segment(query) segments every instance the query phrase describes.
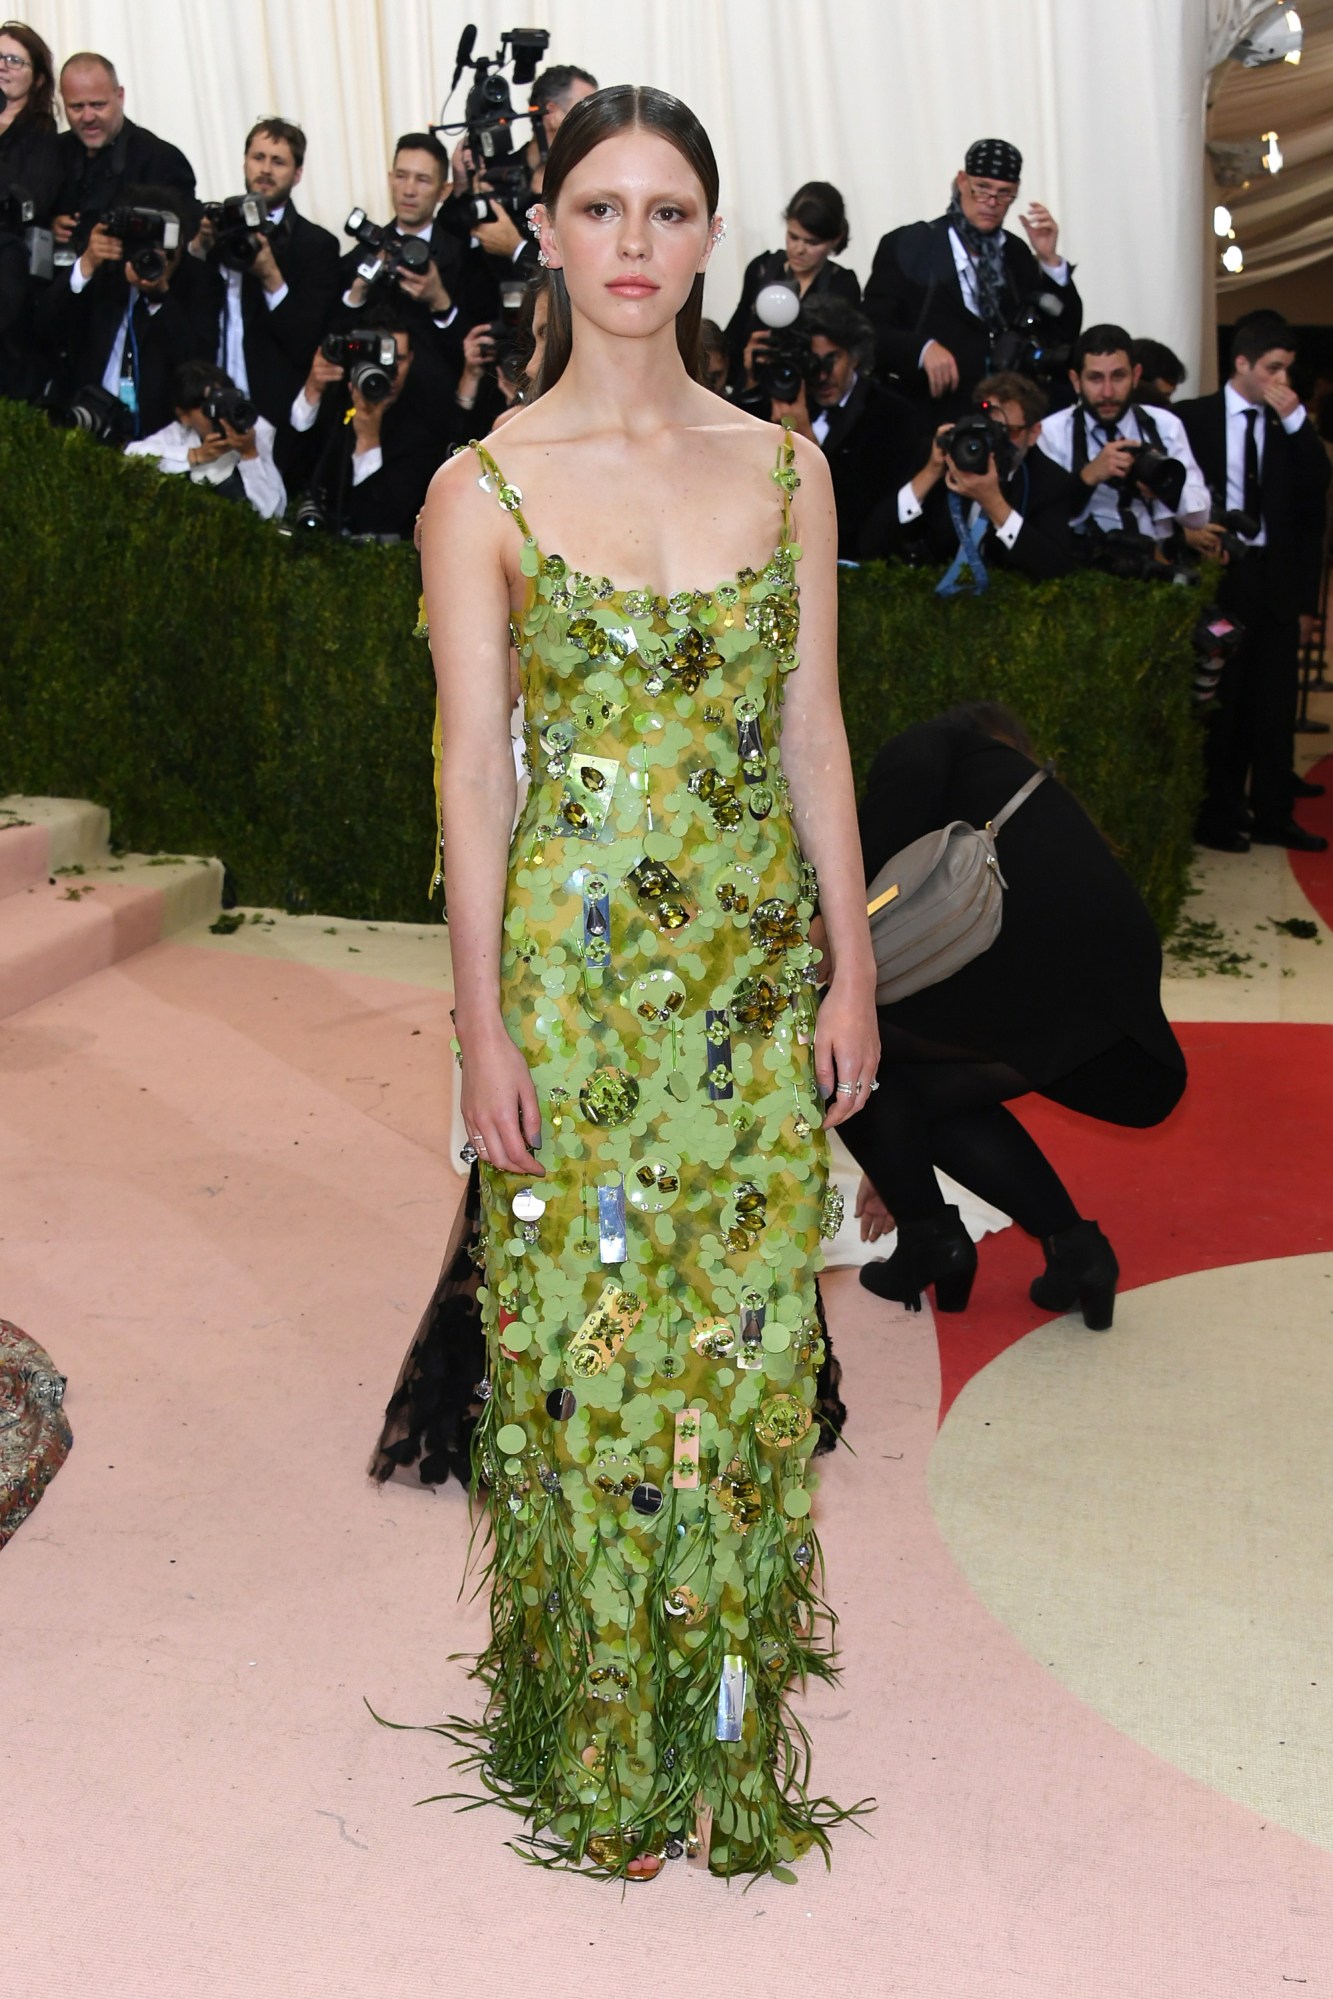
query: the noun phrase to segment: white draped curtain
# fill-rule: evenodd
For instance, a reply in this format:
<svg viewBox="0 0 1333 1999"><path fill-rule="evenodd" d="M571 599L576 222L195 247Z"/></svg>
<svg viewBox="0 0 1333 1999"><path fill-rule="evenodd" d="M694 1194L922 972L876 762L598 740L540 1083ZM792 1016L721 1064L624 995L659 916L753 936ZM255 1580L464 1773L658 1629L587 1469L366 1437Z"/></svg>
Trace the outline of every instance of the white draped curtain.
<svg viewBox="0 0 1333 1999"><path fill-rule="evenodd" d="M1118 0L1114 9L1061 0L662 0L530 0L517 10L483 0L154 0L30 0L25 17L50 41L58 60L80 47L99 50L118 63L130 116L180 145L192 160L205 198L238 191L242 135L258 114L277 113L301 123L311 142L300 205L336 232L353 204L386 213L384 176L393 136L438 118L462 26L477 22L479 50L493 52L503 28L532 24L550 30L549 61L578 63L604 82L651 82L684 97L704 120L718 153L730 233L711 266L708 311L724 321L734 305L746 260L780 241L782 205L804 179L830 179L844 190L854 234L847 258L865 282L878 237L894 225L943 211L950 181L971 138L996 134L1017 143L1025 157L1022 194L1052 208L1091 319L1111 318L1167 341L1197 369L1204 312L1203 101L1210 51L1252 8L1247 0ZM449 115L461 116L461 87Z"/></svg>

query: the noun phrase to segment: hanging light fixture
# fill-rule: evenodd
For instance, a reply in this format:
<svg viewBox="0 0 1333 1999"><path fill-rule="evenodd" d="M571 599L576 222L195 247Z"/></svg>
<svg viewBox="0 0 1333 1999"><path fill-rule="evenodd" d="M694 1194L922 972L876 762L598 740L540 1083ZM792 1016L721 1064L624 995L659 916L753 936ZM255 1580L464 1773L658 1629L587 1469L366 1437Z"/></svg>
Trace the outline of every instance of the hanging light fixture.
<svg viewBox="0 0 1333 1999"><path fill-rule="evenodd" d="M1282 61L1298 65L1301 59L1303 32L1300 16L1295 8L1282 5L1273 5L1264 11L1230 52L1232 58L1245 67L1256 67Z"/></svg>
<svg viewBox="0 0 1333 1999"><path fill-rule="evenodd" d="M1262 135L1265 149L1261 157L1264 169L1274 176L1282 169L1284 161L1276 131L1269 131Z"/></svg>
<svg viewBox="0 0 1333 1999"><path fill-rule="evenodd" d="M1244 257L1240 244L1234 241L1229 243L1222 253L1221 258L1222 265L1229 274L1235 275L1240 273L1244 267Z"/></svg>
<svg viewBox="0 0 1333 1999"><path fill-rule="evenodd" d="M1217 204L1213 212L1213 227L1215 235L1221 238L1229 238L1232 234L1232 218L1230 209L1222 204Z"/></svg>

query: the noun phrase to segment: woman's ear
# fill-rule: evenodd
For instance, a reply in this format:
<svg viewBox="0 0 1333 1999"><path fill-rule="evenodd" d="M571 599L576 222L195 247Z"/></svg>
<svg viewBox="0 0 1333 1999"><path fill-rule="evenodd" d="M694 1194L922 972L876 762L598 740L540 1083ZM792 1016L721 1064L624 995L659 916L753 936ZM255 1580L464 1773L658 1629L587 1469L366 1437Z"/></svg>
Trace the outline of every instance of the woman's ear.
<svg viewBox="0 0 1333 1999"><path fill-rule="evenodd" d="M555 243L553 222L544 203L537 203L528 212L528 226L537 239L539 261L545 268L561 268L561 259Z"/></svg>
<svg viewBox="0 0 1333 1999"><path fill-rule="evenodd" d="M701 274L706 268L713 251L727 233L727 225L725 219L718 213L713 217L709 227L709 236L698 269Z"/></svg>

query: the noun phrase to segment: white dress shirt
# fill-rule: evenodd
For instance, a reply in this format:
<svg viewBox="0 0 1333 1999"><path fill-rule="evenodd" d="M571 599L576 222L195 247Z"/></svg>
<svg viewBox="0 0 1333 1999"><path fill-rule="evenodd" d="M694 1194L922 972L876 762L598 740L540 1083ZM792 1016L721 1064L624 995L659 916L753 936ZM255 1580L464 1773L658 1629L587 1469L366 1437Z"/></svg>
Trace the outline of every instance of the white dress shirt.
<svg viewBox="0 0 1333 1999"><path fill-rule="evenodd" d="M250 504L264 519L279 519L286 509L287 497L284 483L273 460L275 427L260 415L255 426L257 457L247 459L232 451L203 466L190 466L189 451L201 442L195 431L176 420L142 440L134 441L126 447L125 454L156 458L159 470L166 474L186 473L195 484L221 484L233 470L238 470Z"/></svg>
<svg viewBox="0 0 1333 1999"><path fill-rule="evenodd" d="M1245 420L1246 412L1258 408L1258 417L1254 427L1258 467L1261 477L1264 457L1266 405L1252 405L1228 382L1224 389L1227 479L1226 504L1228 510L1244 510L1244 459L1247 425ZM1281 419L1283 429L1289 435L1297 433L1306 422L1307 413L1303 404L1298 404L1290 415ZM1248 545L1258 547L1266 545L1266 528L1261 518L1259 535L1247 539Z"/></svg>
<svg viewBox="0 0 1333 1999"><path fill-rule="evenodd" d="M1156 499L1149 504L1135 488L1129 507L1139 532L1159 540L1167 539L1178 523L1186 527L1205 527L1211 511L1211 494L1193 454L1183 422L1168 409L1155 407L1151 412L1163 452L1185 465L1186 478L1179 506L1174 514ZM1068 472L1073 470L1074 424L1082 412L1081 404L1055 411L1043 419L1037 447ZM1071 524L1080 532L1092 521L1104 530L1119 531L1124 527L1117 490L1107 481L1091 486L1089 500ZM1095 458L1107 440L1104 431L1091 412L1086 412L1088 460ZM1142 441L1142 433L1132 405L1119 422L1119 436L1130 441Z"/></svg>
<svg viewBox="0 0 1333 1999"><path fill-rule="evenodd" d="M832 412L832 408L820 407L811 420L812 431L821 448L825 445ZM836 406L840 409L845 407L856 387L860 374L854 371L849 389Z"/></svg>
<svg viewBox="0 0 1333 1999"><path fill-rule="evenodd" d="M242 292L243 272L227 268L224 272L226 287L224 310L220 326L217 362L225 371L235 386L245 395L251 394L244 348L244 328L242 314ZM286 281L274 292L262 291L266 306L271 312L283 303L290 291ZM270 213L269 220L279 223L285 213L285 204Z"/></svg>

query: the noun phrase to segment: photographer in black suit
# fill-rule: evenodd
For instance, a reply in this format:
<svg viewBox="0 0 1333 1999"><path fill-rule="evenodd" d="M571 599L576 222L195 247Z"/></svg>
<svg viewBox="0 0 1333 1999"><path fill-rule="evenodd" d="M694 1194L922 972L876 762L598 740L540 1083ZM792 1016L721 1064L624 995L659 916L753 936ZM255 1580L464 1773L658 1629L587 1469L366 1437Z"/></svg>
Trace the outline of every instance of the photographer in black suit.
<svg viewBox="0 0 1333 1999"><path fill-rule="evenodd" d="M409 540L432 475L450 451L453 381L429 343L419 349L394 300L376 300L357 323L359 328L393 336L398 359L387 394L369 396L347 378L347 370L317 350L305 383L294 400L278 444L277 461L289 492L316 501L321 524L338 534Z"/></svg>
<svg viewBox="0 0 1333 1999"><path fill-rule="evenodd" d="M120 191L121 203L166 218L161 228L177 236L174 249L151 245L128 260L124 243L98 222L91 229L87 246L72 267L60 269L35 306L34 329L38 340L55 358L50 390L57 401L89 384L99 384L130 411L130 432L137 439L156 432L174 419L173 377L178 366L193 356L193 333L187 312L174 283L182 255L179 193L169 187L129 186Z"/></svg>
<svg viewBox="0 0 1333 1999"><path fill-rule="evenodd" d="M940 419L965 413L977 381L1001 364L996 344L1024 305L1047 294L1060 310L1043 322L1042 332L1050 341L1073 342L1081 325L1082 307L1068 262L1058 252L1058 224L1044 207L1034 202L1020 218L1031 248L1001 226L1018 193L1022 162L1019 150L1004 140L983 139L969 147L945 216L900 227L881 239L862 303L875 328L880 373L897 375L906 393L935 405Z"/></svg>
<svg viewBox="0 0 1333 1999"><path fill-rule="evenodd" d="M919 459L922 446L922 424L918 408L901 395L880 386L866 371L873 357L874 333L866 317L846 299L827 293L806 298L798 324L809 337L817 375L811 387L804 384L795 404L772 403L769 414L819 445L830 465L837 515L840 560L859 560L866 525L885 496L893 493Z"/></svg>
<svg viewBox="0 0 1333 1999"><path fill-rule="evenodd" d="M53 230L57 244L81 253L98 216L127 201L126 189L132 184L147 184L172 189L185 236L192 234L197 220L194 169L179 149L126 118L124 110L125 92L109 59L89 51L68 57L60 72L60 89L69 129L58 137L64 176L57 198Z"/></svg>
<svg viewBox="0 0 1333 1999"><path fill-rule="evenodd" d="M1040 580L1064 576L1076 567L1078 551L1071 523L1086 497L1083 488L1071 475L1036 448L1048 402L1040 386L1021 376L1006 372L984 379L973 392L973 402L1008 433L1000 464L992 451L983 471L960 470L945 449L951 426L938 430L925 465L882 507L867 533L867 553L886 555L920 550L932 562L950 562L957 552L960 538L949 503L950 493L958 497L968 529L979 540L986 563Z"/></svg>
<svg viewBox="0 0 1333 1999"><path fill-rule="evenodd" d="M1175 405L1218 510L1240 511L1249 519L1231 522L1239 547L1230 554L1219 598L1224 609L1245 629L1242 647L1224 666L1205 746L1207 789L1196 834L1204 844L1229 852L1245 852L1252 841L1306 851L1324 850L1328 841L1301 828L1292 817L1293 785L1292 754L1298 687L1298 646L1312 628L1318 600L1329 463L1318 435L1289 379L1296 348L1290 330L1280 316L1255 314L1238 325L1231 346L1231 376L1222 391ZM1252 832L1244 828L1247 777L1253 812Z"/></svg>
<svg viewBox="0 0 1333 1999"><path fill-rule="evenodd" d="M473 282L465 269L464 247L441 207L449 179L449 156L437 138L427 131L403 134L397 141L388 179L392 218L389 230L391 240L418 239L429 248L429 260L420 271L401 266L391 277L367 281L357 268L368 261L382 266L385 260L359 245L343 255L339 276L340 304L335 310L334 323L344 329L364 323L367 301L387 293L412 338L414 353L432 348L447 361L455 378L462 369L462 335L480 319L493 317L472 298Z"/></svg>
<svg viewBox="0 0 1333 1999"><path fill-rule="evenodd" d="M214 222L205 216L189 246L189 257L182 269L199 353L222 366L235 386L250 397L270 424L282 423L306 375L310 355L330 316L338 291L339 249L334 235L298 214L291 193L302 177L307 141L300 127L276 118L260 120L247 135L243 160L244 190L258 202L267 226L260 232L238 231L235 242L218 240Z"/></svg>
<svg viewBox="0 0 1333 1999"><path fill-rule="evenodd" d="M740 300L725 332L730 356L730 382L735 394L754 387L753 343L765 335L753 308L759 292L770 284L785 283L803 300L841 297L854 307L860 305L860 285L854 272L834 261L847 247L850 235L842 193L829 182L808 182L796 191L784 212L786 228L783 249L761 253L746 267Z"/></svg>

